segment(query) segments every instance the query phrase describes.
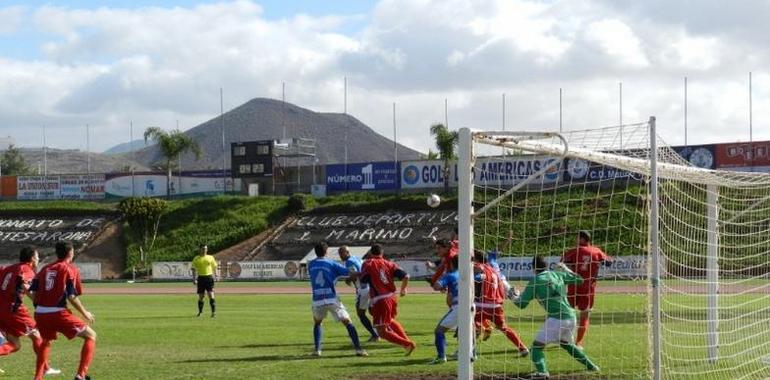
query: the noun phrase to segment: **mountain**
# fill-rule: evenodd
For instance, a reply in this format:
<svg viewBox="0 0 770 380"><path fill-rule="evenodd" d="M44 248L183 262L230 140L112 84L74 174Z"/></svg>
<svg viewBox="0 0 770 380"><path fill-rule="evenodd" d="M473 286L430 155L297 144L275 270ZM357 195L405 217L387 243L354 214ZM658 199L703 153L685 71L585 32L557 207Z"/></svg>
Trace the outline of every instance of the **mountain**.
<svg viewBox="0 0 770 380"><path fill-rule="evenodd" d="M259 140L274 140L282 138L285 125L287 138L307 138L316 139L316 151L318 164L343 163L345 159L345 136L347 132L348 148L348 162L385 161L393 160L394 146L393 141L379 134L352 116L338 113L320 113L277 100L262 98L255 98L224 114L226 150L226 166L230 166L230 143ZM203 152L201 159L196 161L192 155L187 153L181 162L184 169L216 169L222 167L222 119L218 116L185 132L199 143ZM135 152L136 160L145 165L150 166L163 160L157 146L151 146ZM399 144L398 149L398 160L418 159L422 157L421 153Z"/></svg>
<svg viewBox="0 0 770 380"><path fill-rule="evenodd" d="M133 149L134 150L145 148L149 143L145 145L145 141L142 139L138 139L131 142L122 143L114 146L110 148L103 152L103 154L110 155L115 155L129 152Z"/></svg>
<svg viewBox="0 0 770 380"><path fill-rule="evenodd" d="M47 173L52 175L59 174L83 174L88 172L88 163L90 154L90 160L91 173L104 173L124 171L125 167L132 167L138 171L142 171L149 170L149 167L132 161L128 158L120 156L111 156L92 152L89 154L79 150L73 150L53 149L49 148L46 153ZM36 175L39 169L42 175L43 169L44 156L42 149L22 148L19 150L30 167Z"/></svg>

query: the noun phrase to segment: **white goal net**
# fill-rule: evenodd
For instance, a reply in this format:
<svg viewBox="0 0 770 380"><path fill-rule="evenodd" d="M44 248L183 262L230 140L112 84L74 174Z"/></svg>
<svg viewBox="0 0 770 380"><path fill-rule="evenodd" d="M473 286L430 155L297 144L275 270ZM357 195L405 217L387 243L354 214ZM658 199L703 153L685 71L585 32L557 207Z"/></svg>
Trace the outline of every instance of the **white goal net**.
<svg viewBox="0 0 770 380"><path fill-rule="evenodd" d="M473 311L461 319L459 378L472 374L493 378L528 378L532 372L548 372L552 378L589 378L587 360L601 368L599 375L608 378L725 379L770 379L770 175L709 170L695 167L655 135L654 119L644 123L557 134L502 132L473 132L461 129L459 173L459 238L462 252L482 251L499 266L501 272L516 289L523 291L534 276L533 257L542 257L552 270L560 261L586 279L585 285L565 290L568 302L576 308L571 346L544 327L547 315L553 317L555 293L548 301L536 297L522 310L507 299L502 307L508 324L530 349L525 359L508 334L498 332L494 323L474 323ZM474 282L469 255L461 255L461 310L470 310ZM708 165L708 152L692 152L689 160ZM549 343L542 351L532 345L538 339ZM561 312L559 320L570 320L569 313Z"/></svg>

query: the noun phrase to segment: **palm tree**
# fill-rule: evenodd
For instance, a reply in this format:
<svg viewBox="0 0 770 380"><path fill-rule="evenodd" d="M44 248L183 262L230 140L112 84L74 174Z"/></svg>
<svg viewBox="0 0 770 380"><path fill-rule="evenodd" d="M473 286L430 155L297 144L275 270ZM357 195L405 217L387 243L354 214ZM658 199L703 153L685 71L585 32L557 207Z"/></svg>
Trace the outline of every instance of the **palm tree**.
<svg viewBox="0 0 770 380"><path fill-rule="evenodd" d="M444 192L449 193L450 171L450 161L455 160L456 158L456 149L459 139L459 135L457 131L451 131L444 125L440 123L437 123L430 126L430 134L434 137L436 146L440 158L444 160L443 168L444 176Z"/></svg>
<svg viewBox="0 0 770 380"><path fill-rule="evenodd" d="M158 144L160 151L164 158L163 166L167 173L167 196L170 197L170 188L173 164L175 161L179 160L182 154L189 151L195 155L196 159L200 159L202 152L198 143L189 136L177 129L167 132L158 127L150 127L145 130L144 135L145 144L149 140L153 140Z"/></svg>

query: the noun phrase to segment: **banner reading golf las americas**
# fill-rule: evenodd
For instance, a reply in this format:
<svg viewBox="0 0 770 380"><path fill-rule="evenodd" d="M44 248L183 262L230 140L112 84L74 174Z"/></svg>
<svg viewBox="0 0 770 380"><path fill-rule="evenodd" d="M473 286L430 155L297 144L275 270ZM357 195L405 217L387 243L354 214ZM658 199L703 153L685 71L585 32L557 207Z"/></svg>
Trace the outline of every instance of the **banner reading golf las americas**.
<svg viewBox="0 0 770 380"><path fill-rule="evenodd" d="M499 157L481 157L477 159L474 168L474 184L482 185L514 186L542 169L555 162L556 164L541 177L535 180L534 184L549 184L558 182L561 178L562 164L560 160L545 156L501 156ZM425 160L401 162L401 187L405 189L422 188L440 188L444 186L445 179L444 162L440 160ZM449 182L452 187L457 187L457 163L451 162L449 170Z"/></svg>
<svg viewBox="0 0 770 380"><path fill-rule="evenodd" d="M394 162L370 162L368 163L334 164L326 166L326 181L327 191L360 191L383 190L394 190L399 188L400 183L399 179L400 165Z"/></svg>

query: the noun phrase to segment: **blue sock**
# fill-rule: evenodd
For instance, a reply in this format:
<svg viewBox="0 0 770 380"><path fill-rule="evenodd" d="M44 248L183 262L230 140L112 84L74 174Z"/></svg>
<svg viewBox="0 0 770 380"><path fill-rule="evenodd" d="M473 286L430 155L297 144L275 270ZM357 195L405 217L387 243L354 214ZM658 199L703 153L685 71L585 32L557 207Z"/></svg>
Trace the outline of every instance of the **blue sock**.
<svg viewBox="0 0 770 380"><path fill-rule="evenodd" d="M361 323L365 328L371 335L373 337L378 337L378 335L376 331L373 327L370 321L366 315L365 314L363 315L359 315L359 319Z"/></svg>
<svg viewBox="0 0 770 380"><path fill-rule="evenodd" d="M314 325L314 330L313 330L315 349L316 351L320 351L321 349L322 332L322 328L321 325Z"/></svg>
<svg viewBox="0 0 770 380"><path fill-rule="evenodd" d="M348 333L355 348L356 350L361 349L360 343L357 331L352 323L350 323L346 325L346 326Z"/></svg>
<svg viewBox="0 0 770 380"><path fill-rule="evenodd" d="M436 331L435 334L435 344L437 352L437 357L439 358L443 358L447 355L445 355L446 340L445 333Z"/></svg>

